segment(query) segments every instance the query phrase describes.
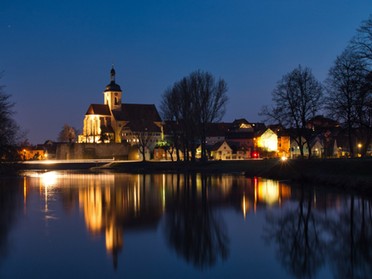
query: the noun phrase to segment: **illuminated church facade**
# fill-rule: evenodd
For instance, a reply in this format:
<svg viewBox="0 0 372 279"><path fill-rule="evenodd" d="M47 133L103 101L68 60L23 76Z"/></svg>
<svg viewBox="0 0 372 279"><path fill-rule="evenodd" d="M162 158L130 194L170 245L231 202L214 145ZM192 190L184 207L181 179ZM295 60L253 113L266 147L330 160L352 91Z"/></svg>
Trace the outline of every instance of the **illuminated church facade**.
<svg viewBox="0 0 372 279"><path fill-rule="evenodd" d="M104 104L90 104L84 118L83 129L82 133L78 138L78 143L118 143L127 142L132 145L138 144L138 134L145 132L151 134L154 144L162 138L162 121L158 112L154 104L128 104L122 103L123 93L120 86L116 83L115 79L116 73L113 66L110 73L110 82L105 88L103 93L104 97Z"/></svg>

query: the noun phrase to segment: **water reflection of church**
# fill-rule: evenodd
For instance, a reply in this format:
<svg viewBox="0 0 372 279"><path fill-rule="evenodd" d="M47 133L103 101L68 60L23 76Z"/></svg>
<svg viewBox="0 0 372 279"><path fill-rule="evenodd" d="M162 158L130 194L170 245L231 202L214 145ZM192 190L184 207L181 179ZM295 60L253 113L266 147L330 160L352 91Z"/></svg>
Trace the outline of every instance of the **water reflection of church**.
<svg viewBox="0 0 372 279"><path fill-rule="evenodd" d="M206 214L213 214L213 208L231 206L241 212L244 218L254 213L262 207L273 206L280 206L287 200L291 198L291 191L288 186L276 181L258 178L247 178L243 176L233 176L229 175L211 176L175 174L143 175L115 174L67 174L50 172L39 176L39 185L28 185L25 177L24 194L26 204L27 186L39 186L40 195L44 196L47 212L48 200L52 194L59 195L66 210L73 210L77 206L83 214L87 230L93 235L104 235L107 252L112 255L115 269L118 263L118 256L124 245L124 233L133 230L156 230L162 216L166 216L171 231L173 224L172 216L178 219L183 218L188 221L185 216L193 214L193 222L199 218L204 218ZM56 187L59 191L53 191Z"/></svg>

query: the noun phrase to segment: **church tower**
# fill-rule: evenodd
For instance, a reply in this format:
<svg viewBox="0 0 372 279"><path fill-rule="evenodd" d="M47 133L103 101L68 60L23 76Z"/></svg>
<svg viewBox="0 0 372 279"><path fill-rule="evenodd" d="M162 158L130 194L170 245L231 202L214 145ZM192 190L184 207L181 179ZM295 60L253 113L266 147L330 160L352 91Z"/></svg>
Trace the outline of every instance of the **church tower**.
<svg viewBox="0 0 372 279"><path fill-rule="evenodd" d="M120 87L115 81L115 75L116 73L114 68L112 65L112 68L110 72L110 82L106 87L103 93L104 93L104 104L109 106L110 111L113 110L119 110L121 109L122 95L122 91Z"/></svg>

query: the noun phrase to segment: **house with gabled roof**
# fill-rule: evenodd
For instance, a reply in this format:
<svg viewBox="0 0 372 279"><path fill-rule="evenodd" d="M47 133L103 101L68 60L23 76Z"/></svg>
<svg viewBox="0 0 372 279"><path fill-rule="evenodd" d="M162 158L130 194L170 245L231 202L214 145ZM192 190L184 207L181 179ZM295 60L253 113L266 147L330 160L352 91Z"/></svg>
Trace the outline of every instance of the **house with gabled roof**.
<svg viewBox="0 0 372 279"><path fill-rule="evenodd" d="M122 103L122 91L120 86L116 83L115 79L116 73L113 67L110 72L110 82L105 88L103 93L104 97L104 104L90 104L84 118L83 133L78 138L78 143L107 143L112 142L116 143L127 142L132 145L139 143L139 135L151 135L151 139L153 146L162 136L162 121L158 112L154 104L130 104Z"/></svg>
<svg viewBox="0 0 372 279"><path fill-rule="evenodd" d="M227 142L226 140L215 143L213 146L210 146L211 157L216 160L231 160L233 155L233 150Z"/></svg>
<svg viewBox="0 0 372 279"><path fill-rule="evenodd" d="M251 158L251 153L250 155L251 150L247 145L241 144L238 143L238 142L223 140L218 142L217 142L212 145L207 145L207 149L209 153L211 159L218 160L245 160ZM197 154L200 153L201 147L199 146L197 150Z"/></svg>

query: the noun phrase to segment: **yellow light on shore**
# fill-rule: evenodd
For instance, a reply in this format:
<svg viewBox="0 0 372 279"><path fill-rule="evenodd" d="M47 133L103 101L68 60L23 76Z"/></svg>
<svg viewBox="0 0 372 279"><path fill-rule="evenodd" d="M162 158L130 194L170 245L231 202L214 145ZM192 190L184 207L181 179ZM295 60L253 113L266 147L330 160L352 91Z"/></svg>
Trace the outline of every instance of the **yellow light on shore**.
<svg viewBox="0 0 372 279"><path fill-rule="evenodd" d="M283 156L279 159L283 162L284 162L288 160L289 159L285 156Z"/></svg>

